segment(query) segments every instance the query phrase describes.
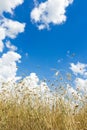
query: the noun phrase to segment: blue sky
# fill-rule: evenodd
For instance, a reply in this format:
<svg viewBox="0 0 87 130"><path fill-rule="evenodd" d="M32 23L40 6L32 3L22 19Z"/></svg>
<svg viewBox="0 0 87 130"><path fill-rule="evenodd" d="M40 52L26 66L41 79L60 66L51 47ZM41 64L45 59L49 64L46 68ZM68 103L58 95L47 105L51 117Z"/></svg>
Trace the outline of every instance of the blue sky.
<svg viewBox="0 0 87 130"><path fill-rule="evenodd" d="M87 21L86 14L87 10L86 6L87 2L82 2L81 0L77 1L75 0L74 3L67 8L67 13L66 11L67 17L67 21L64 23L60 25L54 25L56 26L51 25L51 29L50 30L44 29L46 30L39 31L34 24L31 23L30 14L29 12L32 10L33 5L33 1L26 0L26 1L21 8L21 6L16 9L16 19L22 22L22 21L26 23L26 27L25 32L21 35L14 41L19 48L20 51L22 48L23 58L23 67L25 67L25 70L34 71L35 71L38 73L49 73L50 68L57 68L61 67L61 68L65 69L69 62L73 62L73 61L77 62L78 61L87 63L86 57L87 53ZM71 54L70 55L73 53L77 54L76 55L73 59L68 57L67 56L67 51L70 51ZM57 64L58 59L63 59L62 63ZM25 57L25 54L23 54L27 52L30 55L27 57ZM37 66L40 66L40 70L37 69ZM21 10L22 12L22 17L20 14Z"/></svg>
<svg viewBox="0 0 87 130"><path fill-rule="evenodd" d="M38 74L38 75L42 77L46 76L49 77L50 75L54 73L49 70L52 68L57 68L58 70L62 70L69 71L70 62L71 63L77 63L78 61L85 64L87 63L87 19L86 15L87 9L86 4L87 6L87 1L77 0L79 1L74 0L72 4L69 5L66 9L66 13L67 19L64 23L58 24L53 25L51 22L50 27L50 29L44 28L46 29L40 30L36 27L37 23L33 23L31 19L30 15L33 9L35 8L33 0L25 0L23 4L15 8L14 13L12 16L9 12L5 12L4 15L6 18L11 19L15 21L19 21L20 23L24 23L26 24L24 32L19 34L18 35L15 39L10 39L10 42L18 48L17 53L19 53L22 57L21 62L18 66L18 73L20 76L23 72L26 75L32 72L34 72ZM42 0L41 0L38 2L47 2ZM75 54L75 56L74 57L71 55ZM9 39L10 38L6 38L5 40ZM6 51L5 49L3 53ZM60 62L57 61L61 60L60 61Z"/></svg>

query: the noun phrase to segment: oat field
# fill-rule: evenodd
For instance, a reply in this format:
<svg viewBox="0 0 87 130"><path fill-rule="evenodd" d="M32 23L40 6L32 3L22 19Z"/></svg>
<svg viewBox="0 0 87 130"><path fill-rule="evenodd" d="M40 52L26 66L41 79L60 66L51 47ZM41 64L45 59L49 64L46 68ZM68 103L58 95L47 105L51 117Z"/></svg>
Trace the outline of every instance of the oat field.
<svg viewBox="0 0 87 130"><path fill-rule="evenodd" d="M21 81L17 83L11 82L4 83L4 81L1 85L0 94L0 130L87 130L87 98L85 93L81 98L79 90L77 94L76 96L76 93L72 92L72 94L70 97L66 89L62 87L59 88L58 91L52 91L47 87L45 82L40 83L39 86L31 88L28 83L27 79L25 80L21 80ZM27 85L26 83L27 81ZM43 87L43 91L42 89Z"/></svg>

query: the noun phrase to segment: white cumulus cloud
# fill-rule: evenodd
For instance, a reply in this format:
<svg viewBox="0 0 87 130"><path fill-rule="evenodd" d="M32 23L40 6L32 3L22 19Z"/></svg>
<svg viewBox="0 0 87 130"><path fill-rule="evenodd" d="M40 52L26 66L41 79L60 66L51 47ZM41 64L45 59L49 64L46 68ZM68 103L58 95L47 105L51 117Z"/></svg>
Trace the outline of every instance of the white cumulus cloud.
<svg viewBox="0 0 87 130"><path fill-rule="evenodd" d="M14 21L9 19L3 18L2 20L1 18L0 25L1 25L0 28L0 52L3 52L4 46L3 40L8 37L9 38L13 39L17 37L18 34L24 32L25 24L23 23L17 22L19 21Z"/></svg>
<svg viewBox="0 0 87 130"><path fill-rule="evenodd" d="M83 91L83 92L87 92L87 79L78 78L77 77L75 81L76 87L77 89Z"/></svg>
<svg viewBox="0 0 87 130"><path fill-rule="evenodd" d="M12 13L16 6L17 6L23 3L24 0L0 0L0 15L4 14L3 13L3 12L7 12Z"/></svg>
<svg viewBox="0 0 87 130"><path fill-rule="evenodd" d="M4 18L6 19L3 19L2 23L3 21L2 27L6 30L5 33L6 36L12 38L12 39L16 38L16 37L19 33L24 32L24 30L25 24L23 23L21 23L17 21L15 21L8 19Z"/></svg>
<svg viewBox="0 0 87 130"><path fill-rule="evenodd" d="M17 63L21 57L21 55L14 51L18 50L17 49L17 47L11 44L10 39L15 39L19 33L20 33L24 32L25 24L26 23L21 23L18 21L14 21L16 20L9 19L4 16L4 12L9 12L7 13L13 14L16 7L24 2L24 0L0 0L0 52L2 52L2 56L0 58L0 80L3 81L3 80L5 81L12 80L10 79L16 80L20 78L16 76L16 74L18 69L17 68ZM4 47L8 48L9 50L8 52L4 53L3 54ZM9 41L6 41L6 38L9 38Z"/></svg>
<svg viewBox="0 0 87 130"><path fill-rule="evenodd" d="M8 53L4 53L0 59L0 80L3 81L16 80L20 77L16 77L16 73L18 68L17 67L17 63L15 62L19 62L21 57L18 53L11 51L6 52Z"/></svg>
<svg viewBox="0 0 87 130"><path fill-rule="evenodd" d="M12 38L16 38L16 36L20 33L24 31L25 24L24 23L20 23L20 22L9 19L8 19L4 16L4 12L13 13L11 14L15 13L13 12L16 7L24 2L24 0L1 0L0 3L0 52L3 52L4 46L3 40L8 37L14 39Z"/></svg>
<svg viewBox="0 0 87 130"><path fill-rule="evenodd" d="M83 76L87 76L87 64L82 63L78 62L77 64L71 63L70 66L71 64L70 68L75 75L79 74Z"/></svg>
<svg viewBox="0 0 87 130"><path fill-rule="evenodd" d="M15 39L19 33L20 33L24 32L25 24L26 23L21 23L18 21L14 21L16 20L9 19L4 16L4 12L9 12L7 13L13 14L16 7L24 2L24 0L0 0L0 52L2 52L2 56L0 58L0 80L3 81L3 80L7 82L7 81L12 79L15 80L19 79L21 77L17 77L17 62L19 62L21 57L21 55L14 51L18 50L17 49L17 47L11 44L10 39ZM4 47L8 48L9 50L8 52L4 53L3 54ZM7 42L6 39L9 38L9 39Z"/></svg>
<svg viewBox="0 0 87 130"><path fill-rule="evenodd" d="M4 47L3 41L5 38L5 28L0 27L0 52L2 52Z"/></svg>
<svg viewBox="0 0 87 130"><path fill-rule="evenodd" d="M33 20L36 24L37 22L38 29L41 30L45 28L49 28L49 24L51 23L55 25L61 24L66 21L67 17L66 16L66 9L71 3L72 5L73 0L47 0L47 1L39 3L36 1L34 2L36 3L34 8L31 12L31 16L32 22Z"/></svg>

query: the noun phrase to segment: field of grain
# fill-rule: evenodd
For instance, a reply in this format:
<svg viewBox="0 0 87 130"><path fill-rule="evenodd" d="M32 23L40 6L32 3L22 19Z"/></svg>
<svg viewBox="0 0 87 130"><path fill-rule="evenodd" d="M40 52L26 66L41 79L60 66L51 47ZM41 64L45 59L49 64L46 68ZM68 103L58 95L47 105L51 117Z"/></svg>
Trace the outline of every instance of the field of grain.
<svg viewBox="0 0 87 130"><path fill-rule="evenodd" d="M31 89L31 84L29 85L27 79L25 80L21 80L20 82L16 83L8 82L4 83L4 82L0 84L1 85L0 94L0 130L87 130L87 99L86 94L83 94L81 98L79 91L76 96L76 93L72 92L72 95L69 95L66 89L62 87L59 88L58 91L53 91L48 88L46 83L44 82L46 81L41 82L38 87L34 86ZM36 85L34 84L32 84L32 85ZM27 81L27 85L26 83Z"/></svg>

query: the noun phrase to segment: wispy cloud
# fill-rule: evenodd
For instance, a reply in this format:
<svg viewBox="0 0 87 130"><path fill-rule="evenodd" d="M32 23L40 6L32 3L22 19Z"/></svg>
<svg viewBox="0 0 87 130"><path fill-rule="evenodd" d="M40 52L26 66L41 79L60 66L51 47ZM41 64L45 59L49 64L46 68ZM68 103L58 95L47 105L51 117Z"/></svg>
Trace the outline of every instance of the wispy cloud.
<svg viewBox="0 0 87 130"><path fill-rule="evenodd" d="M5 44L7 48L11 51L17 51L17 47L13 45L12 45L10 41L7 41Z"/></svg>

